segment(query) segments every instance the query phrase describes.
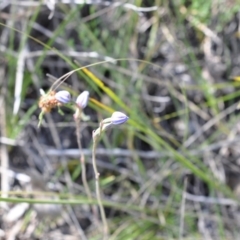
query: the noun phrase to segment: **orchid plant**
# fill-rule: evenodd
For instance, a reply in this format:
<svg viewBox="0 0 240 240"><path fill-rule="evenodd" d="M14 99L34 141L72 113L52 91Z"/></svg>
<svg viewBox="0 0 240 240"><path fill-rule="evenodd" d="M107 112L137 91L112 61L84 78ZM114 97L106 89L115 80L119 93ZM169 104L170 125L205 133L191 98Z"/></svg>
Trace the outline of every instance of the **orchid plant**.
<svg viewBox="0 0 240 240"><path fill-rule="evenodd" d="M65 104L74 103L75 108L75 112L73 116L76 124L76 133L78 146L80 153L80 161L82 169L82 179L85 191L90 201L92 198L91 192L87 181L86 174L85 158L82 149L81 142L80 129L80 125L83 109L87 106L89 98L89 92L87 91L82 92L76 99L75 104L71 99L71 94L67 91L63 90L58 92L51 91L47 94L43 93L39 101L39 106L41 110L39 117L39 122L38 126L40 126L45 113L49 113L53 108L57 107L59 108ZM95 184L97 200L104 228L103 231L104 236L103 239L107 239L108 237L109 230L103 205L100 191L99 176L100 175L97 168L96 159L96 147L102 133L113 127L120 125L124 123L129 119L128 116L121 112L117 111L112 114L112 116L101 121L98 128L92 132L92 136L93 140L92 155L92 163L95 176Z"/></svg>

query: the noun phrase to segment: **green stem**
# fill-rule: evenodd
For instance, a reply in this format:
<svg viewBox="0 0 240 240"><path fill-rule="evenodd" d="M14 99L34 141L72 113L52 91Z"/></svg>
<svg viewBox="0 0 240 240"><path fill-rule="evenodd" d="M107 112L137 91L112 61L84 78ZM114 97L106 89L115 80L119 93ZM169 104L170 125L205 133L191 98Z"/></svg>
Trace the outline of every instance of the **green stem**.
<svg viewBox="0 0 240 240"><path fill-rule="evenodd" d="M38 128L40 128L41 124L43 119L44 113L42 110L41 113L39 115L39 119Z"/></svg>

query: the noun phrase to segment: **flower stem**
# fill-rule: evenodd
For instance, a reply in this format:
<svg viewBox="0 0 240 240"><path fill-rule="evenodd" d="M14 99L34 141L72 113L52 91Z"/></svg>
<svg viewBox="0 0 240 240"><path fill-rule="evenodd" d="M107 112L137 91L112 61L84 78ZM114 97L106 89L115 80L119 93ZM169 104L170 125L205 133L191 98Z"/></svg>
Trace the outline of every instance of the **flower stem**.
<svg viewBox="0 0 240 240"><path fill-rule="evenodd" d="M107 222L105 213L102 202L100 190L99 177L100 174L99 174L96 163L96 150L98 139L96 136L95 138L93 138L92 156L92 161L95 177L96 194L101 216L103 224L103 232L104 236L103 239L107 239L108 238L109 230Z"/></svg>
<svg viewBox="0 0 240 240"><path fill-rule="evenodd" d="M86 172L85 158L82 149L81 141L80 130L80 119L78 118L76 118L76 130L77 142L80 153L80 160L82 171L82 180L84 188L86 192L87 196L89 200L92 200L91 192L87 181Z"/></svg>
<svg viewBox="0 0 240 240"><path fill-rule="evenodd" d="M87 180L86 171L85 158L84 154L82 150L81 139L81 133L80 135L81 129L81 121L82 109L77 106L77 109L75 115L76 131L77 142L80 154L80 161L82 172L81 177L82 175L82 180L85 192L86 192L87 196L89 201L92 201L92 196ZM91 205L92 212L94 216L95 223L99 226L100 226L98 219L98 212L97 207L98 206L94 205L92 207Z"/></svg>

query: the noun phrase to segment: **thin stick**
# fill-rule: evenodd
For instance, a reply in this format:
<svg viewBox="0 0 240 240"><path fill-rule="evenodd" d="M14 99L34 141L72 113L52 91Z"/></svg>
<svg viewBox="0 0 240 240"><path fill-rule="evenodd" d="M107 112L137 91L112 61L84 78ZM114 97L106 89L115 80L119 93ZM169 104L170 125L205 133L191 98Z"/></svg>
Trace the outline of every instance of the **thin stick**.
<svg viewBox="0 0 240 240"><path fill-rule="evenodd" d="M2 197L4 198L8 198L9 184L9 180L8 171L7 173L9 166L9 157L7 147L6 145L1 145L0 147L1 167L3 170L1 176L1 190L5 193L2 193ZM0 100L0 115L1 119L0 126L1 132L3 137L7 137L6 124L6 114L5 95L5 87L3 87L3 92L2 90L3 95L1 95ZM1 202L0 206L4 208L5 207L7 207L7 204L2 202Z"/></svg>
<svg viewBox="0 0 240 240"><path fill-rule="evenodd" d="M102 61L101 61L84 66L73 70L65 74L56 80L57 81L53 83L49 91L54 90L55 90L68 78L74 73L85 68L89 68L90 67L95 66L106 63L111 63L119 61L134 61L148 64L156 67L162 69L162 67L156 64L144 60L131 58L116 58L118 59L113 59ZM49 48L49 47L36 39L30 36L28 36L28 37L41 44L45 47L51 50L56 51L64 60L64 58L57 50ZM21 32L14 28L10 28L18 32ZM0 25L6 26L4 24L0 23Z"/></svg>
<svg viewBox="0 0 240 240"><path fill-rule="evenodd" d="M184 229L184 224L185 208L186 195L187 181L189 179L185 178L184 181L184 186L182 196L181 210L180 215L180 219L179 234L179 240L182 240Z"/></svg>
<svg viewBox="0 0 240 240"><path fill-rule="evenodd" d="M95 179L96 193L98 203L100 210L100 212L103 224L103 235L104 233L103 239L108 239L109 230L107 222L105 213L102 202L100 191L99 179L99 175L100 175L97 169L96 160L96 148L98 140L98 137L94 137L96 138L93 138L92 157L92 162L95 175Z"/></svg>

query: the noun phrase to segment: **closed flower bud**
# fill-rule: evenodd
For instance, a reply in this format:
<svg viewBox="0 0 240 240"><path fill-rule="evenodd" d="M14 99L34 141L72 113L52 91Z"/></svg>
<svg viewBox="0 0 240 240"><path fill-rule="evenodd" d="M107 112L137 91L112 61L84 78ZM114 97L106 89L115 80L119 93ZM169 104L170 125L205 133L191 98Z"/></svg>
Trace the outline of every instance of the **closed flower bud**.
<svg viewBox="0 0 240 240"><path fill-rule="evenodd" d="M111 121L113 125L119 125L124 123L130 118L123 113L121 112L114 112L111 117Z"/></svg>
<svg viewBox="0 0 240 240"><path fill-rule="evenodd" d="M69 92L64 90L57 92L55 95L56 100L60 103L65 104L70 102L71 98L71 96Z"/></svg>
<svg viewBox="0 0 240 240"><path fill-rule="evenodd" d="M79 108L84 109L87 105L88 104L89 92L87 91L82 92L77 98L76 103L77 104Z"/></svg>
<svg viewBox="0 0 240 240"><path fill-rule="evenodd" d="M101 133L109 129L110 128L114 125L120 125L126 122L126 121L130 118L123 113L121 112L114 112L110 118L107 118L103 120L100 124L100 126L97 130L93 131L93 139L97 139Z"/></svg>

